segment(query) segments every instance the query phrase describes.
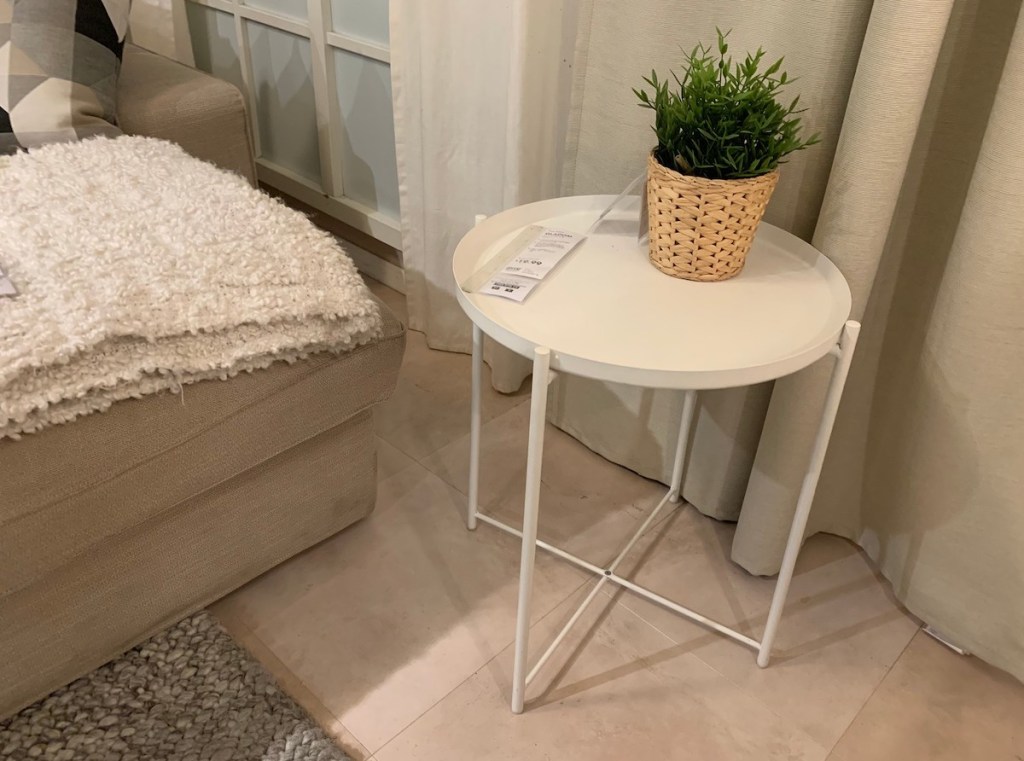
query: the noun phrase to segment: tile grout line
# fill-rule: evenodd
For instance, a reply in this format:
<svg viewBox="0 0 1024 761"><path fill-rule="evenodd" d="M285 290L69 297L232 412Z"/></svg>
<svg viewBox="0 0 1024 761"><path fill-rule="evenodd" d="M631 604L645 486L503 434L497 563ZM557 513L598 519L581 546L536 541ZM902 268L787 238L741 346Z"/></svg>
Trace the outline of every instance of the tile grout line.
<svg viewBox="0 0 1024 761"><path fill-rule="evenodd" d="M385 435L379 432L375 431L374 434L405 456L417 464L422 465L419 458L418 458L401 448L399 445L392 441Z"/></svg>
<svg viewBox="0 0 1024 761"><path fill-rule="evenodd" d="M460 682L454 686L434 703L412 719L374 751L371 757L365 761L375 761L376 754L380 752L461 687L491 665L507 649L514 644L514 638L506 644L498 649L496 653ZM530 629L539 624L573 596L577 594L591 579L583 579L579 585L571 590L565 597L560 599L541 615Z"/></svg>
<svg viewBox="0 0 1024 761"><path fill-rule="evenodd" d="M432 704L399 729L379 747L372 751L371 756L364 761L375 761L377 754L464 684L490 665L509 645L513 644L514 639L501 648L478 668ZM446 447L468 437L468 433L442 446L420 458L407 451L379 431L376 435L409 459L435 477L464 496L467 494L465 487L450 483L442 475L437 473L424 462ZM590 579L581 579L580 584L555 603L537 619L537 623L544 619L581 589ZM529 398L525 398L499 415L482 422L488 423L530 402Z"/></svg>
<svg viewBox="0 0 1024 761"><path fill-rule="evenodd" d="M424 467L429 471L433 473L433 471L422 462L421 458L417 457L403 449L397 444L381 433L377 433L375 434L384 440L390 445L403 454ZM508 410L506 412L517 408L523 404L528 402L531 400L527 394L521 401L514 405ZM417 330L409 326L407 323L403 323L407 331L416 332L426 337L426 332L421 330ZM431 452L426 454L423 458L428 458L432 456L442 449L454 442L450 442L449 444L443 445ZM443 352L446 353L455 354L465 356L472 356L466 352ZM384 284L371 278L370 279L390 290L395 290ZM406 299L406 295L396 291L401 297L404 302ZM493 417L482 421L482 423L489 422L494 419ZM428 344L427 348L431 351L442 351L433 349ZM463 436L458 438L462 438L469 435L468 433ZM493 384L489 387L493 389ZM460 439L456 439L457 442ZM504 412L500 414L505 414Z"/></svg>
<svg viewBox="0 0 1024 761"><path fill-rule="evenodd" d="M454 489L463 496L468 496L468 484L463 481L461 485L452 483L445 478L443 474L437 472L423 460L429 460L441 451L469 437L469 432L446 444L441 446L429 454L425 455L423 459L417 458L403 450L392 442L386 439L387 443L397 449L447 485ZM528 403L530 399L525 399L509 409L490 419L482 422L481 428L503 416L517 409L522 405ZM486 508L486 505L478 505L478 508ZM381 435L377 434L380 438L385 439Z"/></svg>
<svg viewBox="0 0 1024 761"><path fill-rule="evenodd" d="M836 741L829 746L821 742L798 725L794 724L792 719L784 717L775 711L772 706L745 688L699 655L696 650L688 651L701 663L709 668L743 693L764 707L780 720L806 736L814 743L825 750L827 760L841 741L863 709L872 698L919 633L922 628L919 624L917 629L904 645L867 696ZM621 600L615 600L618 604L677 645L685 645L670 634L666 632ZM614 599L616 595L622 595L624 599L639 599L626 590L609 590L606 594ZM655 527L669 518L664 518L652 527L648 533L652 533ZM708 631L697 625L707 635L719 636ZM692 505L684 501L684 506L696 508Z"/></svg>
<svg viewBox="0 0 1024 761"><path fill-rule="evenodd" d="M694 648L683 654L693 656L698 662L708 668L742 693L763 707L783 724L800 733L824 751L826 760L832 749L823 744L798 725L794 724L792 720L781 715L770 705L699 656ZM615 604L621 605L622 608L635 616L677 646L686 646L687 642L681 642L620 600L615 600ZM697 627L703 632L703 636L709 636L720 637L717 633L705 629L698 624ZM633 599L628 590L620 590L626 598ZM742 647L739 643L735 643L738 648ZM742 652L749 653L745 647Z"/></svg>
<svg viewBox="0 0 1024 761"><path fill-rule="evenodd" d="M316 693L306 684L304 680L277 655L248 624L239 619L232 624L232 628L240 629L259 646L260 651L270 656L306 693L306 697L322 710L323 714L330 717L365 749L369 750L365 744L341 719L335 712L327 707ZM232 638L235 644L245 649L270 676L278 687L304 711L315 724L319 726L315 716L293 695L289 693L271 668L262 661L258 656L235 639L220 617L215 615L218 622ZM342 744L342 739L323 727L320 727L336 746L349 756L349 752ZM362 761L371 761L372 753Z"/></svg>
<svg viewBox="0 0 1024 761"><path fill-rule="evenodd" d="M821 743L800 727L778 713L769 705L704 660L692 650L686 650L681 657L692 656L702 665L709 669L746 696L764 708L782 724L803 735L812 743L824 752L823 761L827 761L827 756L831 754L832 750ZM666 632L618 599L615 594L608 594L614 604L630 614L667 639L674 646L684 646L688 643L681 642ZM650 656L641 656L641 660L649 667L653 665ZM621 596L630 599L634 597L625 589L619 589ZM710 631L706 634L711 634L716 637L720 635Z"/></svg>
<svg viewBox="0 0 1024 761"><path fill-rule="evenodd" d="M867 705L873 698L899 662L905 654L913 642L921 632L923 627L920 624L912 636L911 636L874 687L859 708L834 744L829 750L830 757L832 754L846 736Z"/></svg>
<svg viewBox="0 0 1024 761"><path fill-rule="evenodd" d="M488 668L509 647L513 644L514 640L505 646L462 681L399 730L375 751L372 757L365 761L376 761L377 755L405 732L462 686ZM634 611L623 605L611 595L606 596L613 607L617 607L629 614L662 636L669 642L677 644L673 638L663 632ZM564 597L546 611L531 627L536 626L557 610L572 597L580 592L593 579L589 578L584 580ZM645 658L640 656L640 660L647 662Z"/></svg>
<svg viewBox="0 0 1024 761"><path fill-rule="evenodd" d="M380 439L389 446L393 448L405 457L411 461L398 470L386 477L377 481L378 487L385 482L404 472L414 465L418 465L431 474L433 472L414 457L403 450L396 445L379 434L375 433L375 437ZM379 477L379 467L378 469L378 479ZM379 455L379 451L376 453Z"/></svg>
<svg viewBox="0 0 1024 761"><path fill-rule="evenodd" d="M386 434L376 431L375 430L374 435L383 440L402 454L440 478L444 480L440 475L436 473L424 463L424 460L429 459L442 450L469 436L468 432L447 443L440 446L428 453L424 454L422 458L415 455L407 451L389 438ZM508 409L499 414L487 419L482 419L482 427L487 424L529 402L529 398L525 398ZM458 486L451 485L464 494Z"/></svg>

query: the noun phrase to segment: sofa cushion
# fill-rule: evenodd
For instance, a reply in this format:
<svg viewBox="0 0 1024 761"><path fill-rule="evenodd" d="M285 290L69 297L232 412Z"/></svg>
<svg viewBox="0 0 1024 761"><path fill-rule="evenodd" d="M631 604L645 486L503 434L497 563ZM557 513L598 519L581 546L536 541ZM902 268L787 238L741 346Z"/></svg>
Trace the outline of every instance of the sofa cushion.
<svg viewBox="0 0 1024 761"><path fill-rule="evenodd" d="M129 0L0 0L0 83L0 154L47 143L80 139L97 134L116 135L121 133L115 125L116 88L129 14Z"/></svg>
<svg viewBox="0 0 1024 761"><path fill-rule="evenodd" d="M119 127L126 133L154 137L177 143L193 156L243 176L252 184L256 185L256 172L243 95L234 85L128 43L125 47L118 92L117 113Z"/></svg>
<svg viewBox="0 0 1024 761"><path fill-rule="evenodd" d="M226 381L206 381L182 387L182 394L165 393L115 404L109 411L43 430L19 441L0 441L0 598L22 587L94 546L161 514L189 498L211 488L340 423L387 397L394 387L404 348L404 329L384 305L380 308L385 317L384 338L343 355L317 354L291 365L282 363Z"/></svg>

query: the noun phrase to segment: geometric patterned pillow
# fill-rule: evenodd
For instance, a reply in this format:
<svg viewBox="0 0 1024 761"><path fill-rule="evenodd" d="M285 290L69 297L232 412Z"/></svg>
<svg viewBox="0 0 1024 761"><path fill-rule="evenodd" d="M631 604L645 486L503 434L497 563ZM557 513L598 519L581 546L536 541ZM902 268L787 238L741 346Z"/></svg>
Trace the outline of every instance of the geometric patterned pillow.
<svg viewBox="0 0 1024 761"><path fill-rule="evenodd" d="M115 110L117 80L128 22L130 0L0 0L0 155L46 143L74 140L100 134L117 135Z"/></svg>

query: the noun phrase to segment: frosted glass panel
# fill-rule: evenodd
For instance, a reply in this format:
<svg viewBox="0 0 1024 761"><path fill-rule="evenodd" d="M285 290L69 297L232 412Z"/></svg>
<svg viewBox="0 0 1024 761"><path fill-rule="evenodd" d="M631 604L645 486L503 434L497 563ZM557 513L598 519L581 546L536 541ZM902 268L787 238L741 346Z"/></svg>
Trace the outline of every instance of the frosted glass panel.
<svg viewBox="0 0 1024 761"><path fill-rule="evenodd" d="M253 22L246 22L251 54L255 108L262 156L319 184L321 180L319 151L312 75L310 42L306 39Z"/></svg>
<svg viewBox="0 0 1024 761"><path fill-rule="evenodd" d="M270 11L280 15L302 20L307 18L308 11L307 0L244 0L244 4L250 6Z"/></svg>
<svg viewBox="0 0 1024 761"><path fill-rule="evenodd" d="M342 120L345 126L338 138L342 154L344 194L397 219L399 212L394 123L391 96L390 67L386 64L343 50L334 50L333 54Z"/></svg>
<svg viewBox="0 0 1024 761"><path fill-rule="evenodd" d="M387 45L389 41L388 16L388 0L331 0L333 26L333 30L342 33Z"/></svg>
<svg viewBox="0 0 1024 761"><path fill-rule="evenodd" d="M188 23L196 67L201 70L232 83L241 89L243 85L233 15L189 2L186 6Z"/></svg>

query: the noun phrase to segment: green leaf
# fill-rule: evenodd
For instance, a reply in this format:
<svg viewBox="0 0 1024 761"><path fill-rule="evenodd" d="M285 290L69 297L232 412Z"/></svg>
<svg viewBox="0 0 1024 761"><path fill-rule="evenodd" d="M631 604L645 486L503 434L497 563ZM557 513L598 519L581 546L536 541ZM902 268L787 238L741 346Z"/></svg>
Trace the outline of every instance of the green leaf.
<svg viewBox="0 0 1024 761"><path fill-rule="evenodd" d="M818 133L803 140L798 96L787 109L778 99L782 89L796 80L782 70L783 57L764 67L766 52L760 48L738 60L729 54L728 33L716 28L717 39L715 47L699 43L684 58L682 69L666 79L660 79L655 71L642 80L651 89L633 88L638 105L655 111L653 129L659 143L654 155L665 165L692 174L714 178L752 177L773 170L790 154L820 142Z"/></svg>

